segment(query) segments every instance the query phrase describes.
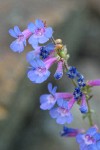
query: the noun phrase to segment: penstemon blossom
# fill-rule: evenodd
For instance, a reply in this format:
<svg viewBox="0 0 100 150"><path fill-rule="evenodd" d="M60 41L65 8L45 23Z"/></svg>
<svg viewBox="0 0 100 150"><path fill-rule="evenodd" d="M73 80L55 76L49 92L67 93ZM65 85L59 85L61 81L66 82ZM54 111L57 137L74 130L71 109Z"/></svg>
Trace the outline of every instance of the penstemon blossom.
<svg viewBox="0 0 100 150"><path fill-rule="evenodd" d="M12 37L16 38L16 40L12 42L10 46L11 50L15 52L19 52L19 53L23 51L27 41L28 39L28 43L32 45L33 48L34 49L26 54L26 59L29 64L28 70L27 72L27 76L31 82L39 84L47 80L49 77L51 73L49 69L50 69L55 62L57 65L57 69L55 70L54 77L57 81L58 80L62 78L64 73L66 74L67 80L69 79L71 80L74 87L74 90L71 92L57 92L57 86L53 87L52 83L48 83L48 89L49 93L44 94L40 96L40 108L43 110L48 110L51 117L55 119L58 124L62 124L64 125L65 123L70 124L74 119L74 114L71 113L71 109L74 108L74 105L79 105L79 112L82 113L84 118L88 118L90 126L88 130L71 128L65 126L63 127L63 131L61 131L61 136L68 137L74 137L79 145L80 150L100 150L100 133L97 131L99 130L97 126L93 123L92 116L92 111L90 107L90 100L93 96L91 92L92 92L92 88L96 86L100 86L100 79L91 80L85 81L85 79L83 75L73 66L69 66L68 63L69 55L65 44L64 46L63 43L61 39L56 39L56 41L53 37L53 30L51 27L47 27L46 23L39 19L37 19L34 23L30 23L28 24L27 29L21 32L18 26L15 26L14 29L9 29L9 33Z"/></svg>

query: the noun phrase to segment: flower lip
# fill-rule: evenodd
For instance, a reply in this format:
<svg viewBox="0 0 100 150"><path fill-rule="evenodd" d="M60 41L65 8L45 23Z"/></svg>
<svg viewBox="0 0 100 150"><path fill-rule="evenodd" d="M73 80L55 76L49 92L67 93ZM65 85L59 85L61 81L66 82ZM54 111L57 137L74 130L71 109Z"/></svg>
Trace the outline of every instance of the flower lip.
<svg viewBox="0 0 100 150"><path fill-rule="evenodd" d="M69 115L68 114L68 110L64 108L60 107L58 107L57 112L58 110L58 114L59 112L62 117Z"/></svg>
<svg viewBox="0 0 100 150"><path fill-rule="evenodd" d="M84 140L87 145L94 144L96 141L93 137L88 134L86 134L83 138Z"/></svg>

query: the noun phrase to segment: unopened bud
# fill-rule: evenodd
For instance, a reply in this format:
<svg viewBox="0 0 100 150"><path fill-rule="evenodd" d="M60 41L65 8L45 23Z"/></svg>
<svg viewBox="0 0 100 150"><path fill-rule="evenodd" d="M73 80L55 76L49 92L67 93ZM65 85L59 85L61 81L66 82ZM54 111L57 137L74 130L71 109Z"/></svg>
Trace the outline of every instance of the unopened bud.
<svg viewBox="0 0 100 150"><path fill-rule="evenodd" d="M55 42L57 44L62 44L62 40L60 39L56 39Z"/></svg>

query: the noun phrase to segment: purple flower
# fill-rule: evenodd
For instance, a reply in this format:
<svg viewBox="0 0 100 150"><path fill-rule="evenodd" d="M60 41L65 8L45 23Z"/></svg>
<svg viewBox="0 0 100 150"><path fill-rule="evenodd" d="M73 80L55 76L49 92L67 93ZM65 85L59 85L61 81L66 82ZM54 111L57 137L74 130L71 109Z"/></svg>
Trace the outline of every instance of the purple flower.
<svg viewBox="0 0 100 150"><path fill-rule="evenodd" d="M57 80L62 78L63 74L63 61L59 61L58 64L57 69L54 75L55 79L57 79Z"/></svg>
<svg viewBox="0 0 100 150"><path fill-rule="evenodd" d="M55 104L57 99L56 98L56 93L57 87L56 86L53 88L51 83L48 84L48 89L50 93L51 94L43 94L40 98L40 104L41 102L40 108L44 110L50 110Z"/></svg>
<svg viewBox="0 0 100 150"><path fill-rule="evenodd" d="M46 42L52 37L53 31L51 27L46 27L43 21L39 19L38 18L35 22L35 25L34 23L30 23L28 26L28 28L33 34L29 39L29 45L30 43L33 47L34 48L38 46L38 43L42 44Z"/></svg>
<svg viewBox="0 0 100 150"><path fill-rule="evenodd" d="M15 26L14 29L10 29L9 32L9 34L13 37L17 39L11 43L10 48L15 52L19 52L19 53L23 51L24 50L24 46L26 46L26 40L31 34L31 32L27 29L22 32L20 30L18 26Z"/></svg>
<svg viewBox="0 0 100 150"><path fill-rule="evenodd" d="M57 59L55 58L51 58L46 61L45 62L39 59L40 58L35 58L37 59L32 60L29 62L31 66L27 74L28 78L34 83L41 83L45 81L49 77L50 73L50 71L48 70L51 66Z"/></svg>
<svg viewBox="0 0 100 150"><path fill-rule="evenodd" d="M78 134L83 132L83 130L82 129L78 129L70 128L64 126L63 129L62 133L61 131L61 136L68 137L76 137Z"/></svg>
<svg viewBox="0 0 100 150"><path fill-rule="evenodd" d="M86 96L83 94L81 101L80 108L81 113L87 113L88 112L88 108L86 100Z"/></svg>
<svg viewBox="0 0 100 150"><path fill-rule="evenodd" d="M98 128L95 126L94 126L89 129L88 130L85 134L81 134L81 133L76 136L76 139L80 146L80 150L100 150L100 133L96 132L98 131Z"/></svg>
<svg viewBox="0 0 100 150"><path fill-rule="evenodd" d="M97 80L91 80L87 81L87 85L92 86L100 86L100 79L95 79Z"/></svg>
<svg viewBox="0 0 100 150"><path fill-rule="evenodd" d="M67 122L69 124L73 121L73 117L68 108L68 101L66 101L62 99L58 99L57 101L58 107L56 108L51 109L50 111L50 115L52 118L56 118L56 122L59 124L65 124Z"/></svg>

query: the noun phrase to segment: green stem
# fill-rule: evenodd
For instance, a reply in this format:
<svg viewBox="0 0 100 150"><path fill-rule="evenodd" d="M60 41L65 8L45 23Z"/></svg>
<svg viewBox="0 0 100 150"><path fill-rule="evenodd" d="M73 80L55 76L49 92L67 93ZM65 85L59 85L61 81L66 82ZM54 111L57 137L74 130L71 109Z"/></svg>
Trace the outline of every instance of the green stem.
<svg viewBox="0 0 100 150"><path fill-rule="evenodd" d="M94 126L93 125L92 117L91 110L89 103L89 99L86 99L88 107L88 117L87 115L89 122L90 126ZM66 69L67 71L68 69L69 68L67 63L65 62L64 61L64 65ZM72 79L71 78L72 83L76 88L77 86L76 82ZM54 38L52 37L51 39L54 44L56 44Z"/></svg>
<svg viewBox="0 0 100 150"><path fill-rule="evenodd" d="M92 126L93 126L93 123L91 110L88 99L87 99L88 111L88 115L89 125Z"/></svg>
<svg viewBox="0 0 100 150"><path fill-rule="evenodd" d="M55 41L53 37L53 35L51 38L52 42L56 45Z"/></svg>

